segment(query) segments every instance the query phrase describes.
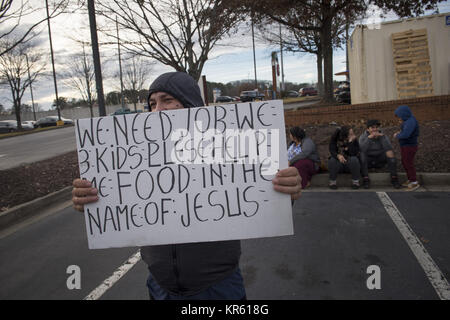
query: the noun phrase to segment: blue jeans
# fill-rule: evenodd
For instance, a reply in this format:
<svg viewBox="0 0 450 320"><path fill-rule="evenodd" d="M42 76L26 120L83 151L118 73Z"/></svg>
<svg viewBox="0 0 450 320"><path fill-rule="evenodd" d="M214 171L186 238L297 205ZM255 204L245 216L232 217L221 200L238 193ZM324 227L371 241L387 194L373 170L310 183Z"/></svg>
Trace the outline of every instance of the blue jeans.
<svg viewBox="0 0 450 320"><path fill-rule="evenodd" d="M146 283L149 290L150 299L161 300L246 300L246 294L243 279L239 268L237 268L231 275L201 292L193 295L187 296L173 294L168 292L159 286L151 273L150 273Z"/></svg>

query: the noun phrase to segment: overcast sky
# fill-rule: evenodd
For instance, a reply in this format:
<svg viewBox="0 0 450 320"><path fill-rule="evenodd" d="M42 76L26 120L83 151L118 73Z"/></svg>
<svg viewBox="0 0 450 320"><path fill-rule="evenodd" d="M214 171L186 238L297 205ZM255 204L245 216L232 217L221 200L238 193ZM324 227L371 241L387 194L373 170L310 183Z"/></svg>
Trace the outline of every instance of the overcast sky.
<svg viewBox="0 0 450 320"><path fill-rule="evenodd" d="M248 28L243 26L232 39L224 39L209 55L209 59L206 63L202 73L208 81L225 83L236 80L249 79L254 79L252 42ZM59 96L71 98L81 98L80 94L64 84L62 75L66 68L70 57L74 52L78 52L82 49L73 39L77 39L89 41L90 37L88 26L88 14L63 14L51 20L53 47L55 54L58 91ZM297 83L307 82L312 83L317 81L315 56L310 54L295 54L283 52L284 73L285 81ZM112 76L118 71L117 46L100 47L105 78L103 85L105 94L113 90L120 90L120 79ZM257 76L258 80L271 80L271 60L270 55L274 48L256 40L256 56ZM50 77L41 80L33 85L34 100L44 109L49 109L55 97L53 81ZM345 70L345 50L335 50L333 61L334 73ZM48 38L47 24L45 22L40 29L42 31L37 41L44 51L50 52ZM174 71L170 68L157 63L153 68L146 84L147 87L159 74L168 71ZM0 102L7 108L12 106L9 90L1 89L0 94ZM22 102L31 105L31 95L27 89ZM440 4L440 12L450 12L448 2ZM375 22L379 20L376 16L360 22ZM383 21L396 19L395 15L388 15ZM28 19L34 19L45 14L45 12L41 12ZM336 76L335 80L345 80L345 76ZM51 71L51 65L49 61L47 70ZM102 41L102 36L99 32L99 40ZM90 48L86 51L91 53Z"/></svg>

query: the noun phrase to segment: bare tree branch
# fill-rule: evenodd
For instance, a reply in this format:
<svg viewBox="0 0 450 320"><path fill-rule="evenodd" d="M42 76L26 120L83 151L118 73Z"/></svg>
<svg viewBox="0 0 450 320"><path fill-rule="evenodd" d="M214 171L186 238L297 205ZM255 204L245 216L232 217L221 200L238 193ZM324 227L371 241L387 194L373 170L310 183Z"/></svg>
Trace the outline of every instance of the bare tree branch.
<svg viewBox="0 0 450 320"><path fill-rule="evenodd" d="M225 0L166 0L154 1L134 0L130 1L110 0L100 0L97 5L98 13L111 22L117 15L119 23L124 32L120 34L128 34L126 41L121 40L121 44L129 51L142 56L146 56L172 67L176 70L187 72L196 79L200 77L202 68L207 60L209 53L217 42L227 34L231 32L242 17L241 11L229 9ZM111 32L104 28L103 32L113 38L117 37Z"/></svg>
<svg viewBox="0 0 450 320"><path fill-rule="evenodd" d="M19 44L30 40L36 36L34 32L38 26L47 20L47 18L40 19L32 23L31 26L27 26L26 30L19 35L14 40L10 37L18 30L18 27L22 25L22 19L30 15L37 10L42 9L31 6L29 1L22 0L19 8L12 10L12 4L13 0L2 0L0 6L0 25L5 26L8 22L12 22L12 25L9 25L4 29L0 31L0 40L8 37L9 47L3 47L0 51L0 57L13 49ZM50 19L55 17L64 12L68 5L69 0L58 0L52 7L49 15Z"/></svg>

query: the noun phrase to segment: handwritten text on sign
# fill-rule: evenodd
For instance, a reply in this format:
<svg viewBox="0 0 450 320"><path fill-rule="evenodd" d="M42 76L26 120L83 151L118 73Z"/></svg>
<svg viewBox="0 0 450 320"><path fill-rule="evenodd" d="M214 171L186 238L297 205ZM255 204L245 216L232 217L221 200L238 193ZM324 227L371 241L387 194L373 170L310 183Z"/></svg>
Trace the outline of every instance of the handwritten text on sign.
<svg viewBox="0 0 450 320"><path fill-rule="evenodd" d="M85 219L90 248L102 248L239 239L287 235L293 233L290 197L274 191L271 180L278 170L287 166L283 106L280 100L271 101L133 114L78 120L76 127L78 153L81 177L93 182L94 187L98 189L99 201L85 206Z"/></svg>

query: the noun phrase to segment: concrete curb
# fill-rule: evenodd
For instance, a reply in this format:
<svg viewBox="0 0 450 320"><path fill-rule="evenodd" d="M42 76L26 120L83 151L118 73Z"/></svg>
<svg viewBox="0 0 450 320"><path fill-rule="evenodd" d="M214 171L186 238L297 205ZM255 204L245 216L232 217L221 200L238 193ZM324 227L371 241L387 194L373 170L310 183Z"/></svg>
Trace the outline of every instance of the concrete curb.
<svg viewBox="0 0 450 320"><path fill-rule="evenodd" d="M67 201L71 199L72 185L59 191L52 193L40 198L35 199L29 202L19 205L8 210L4 212L0 213L0 230L7 228L12 225L22 221L28 218L38 214L44 209L61 201Z"/></svg>
<svg viewBox="0 0 450 320"><path fill-rule="evenodd" d="M424 186L450 186L450 173L421 173L417 172L417 177L420 184ZM391 187L390 177L389 173L369 173L369 177L371 182L371 186L376 187ZM329 180L329 173L322 173L320 174L314 175L311 181L311 187L324 187L328 186ZM351 178L350 174L339 174L337 181L338 185L347 186L351 186ZM398 175L400 183L402 183L407 180L406 173L399 173Z"/></svg>
<svg viewBox="0 0 450 320"><path fill-rule="evenodd" d="M40 213L40 211L53 205L61 201L67 201L71 199L72 185L61 190L31 201L12 208L0 214L0 230L10 227L10 226ZM417 173L419 183L424 186L450 186L450 173ZM389 173L368 173L371 180L371 186L376 188L385 187L392 190ZM328 173L323 173L312 176L311 187L307 189L309 191L315 188L326 188L328 185L329 177ZM351 185L351 178L349 174L340 174L338 177L338 185L343 187ZM399 173L399 178L401 183L407 179L405 173Z"/></svg>

